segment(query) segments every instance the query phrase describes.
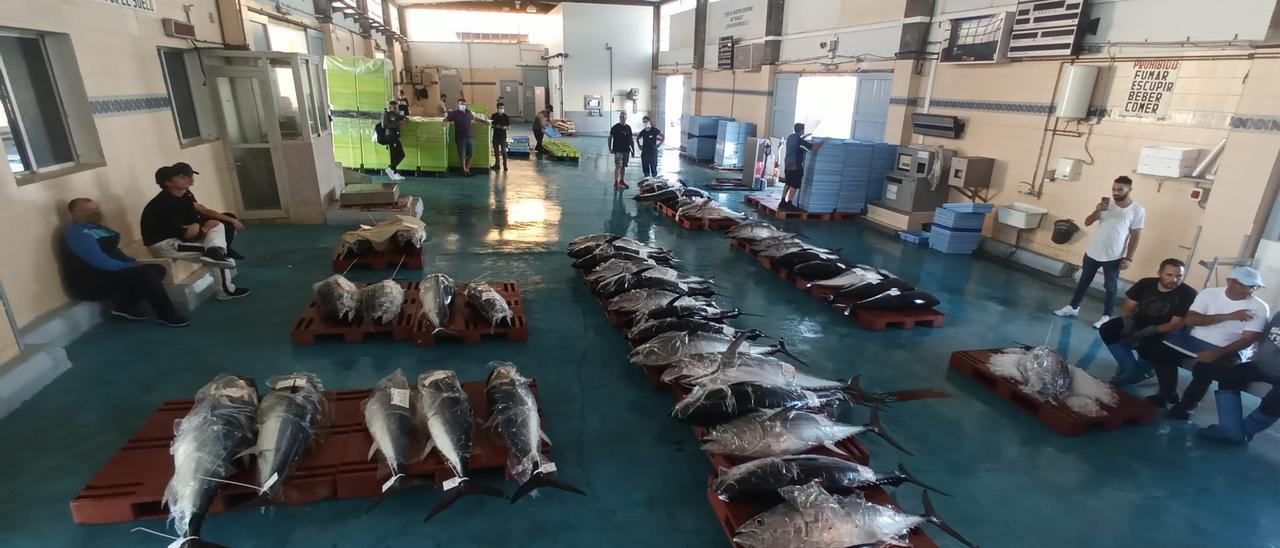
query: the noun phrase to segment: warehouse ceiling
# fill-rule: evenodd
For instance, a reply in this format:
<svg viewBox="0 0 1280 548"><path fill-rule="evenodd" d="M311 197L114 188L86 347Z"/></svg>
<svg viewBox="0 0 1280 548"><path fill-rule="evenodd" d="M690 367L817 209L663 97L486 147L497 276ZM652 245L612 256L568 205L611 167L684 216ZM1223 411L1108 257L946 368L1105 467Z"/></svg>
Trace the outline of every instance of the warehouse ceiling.
<svg viewBox="0 0 1280 548"><path fill-rule="evenodd" d="M661 0L400 0L401 7L421 7L447 9L493 11L516 11L532 13L531 8L538 13L545 13L562 3L585 3L615 5L648 6L657 5Z"/></svg>

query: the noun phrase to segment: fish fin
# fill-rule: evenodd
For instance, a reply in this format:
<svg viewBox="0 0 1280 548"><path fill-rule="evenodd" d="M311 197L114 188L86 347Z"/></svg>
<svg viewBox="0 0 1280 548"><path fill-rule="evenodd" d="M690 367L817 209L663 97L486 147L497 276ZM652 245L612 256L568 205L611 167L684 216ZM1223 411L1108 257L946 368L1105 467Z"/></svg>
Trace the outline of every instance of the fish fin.
<svg viewBox="0 0 1280 548"><path fill-rule="evenodd" d="M257 446L255 445L244 450L239 453L233 457L233 460L242 458L247 457L254 454L257 450Z"/></svg>
<svg viewBox="0 0 1280 548"><path fill-rule="evenodd" d="M944 521L936 512L929 498L929 490L924 490L922 496L924 510L924 514L920 516L928 521L964 545L970 548L977 548L979 547L968 540Z"/></svg>
<svg viewBox="0 0 1280 548"><path fill-rule="evenodd" d="M542 441L549 445L553 445L547 434L543 430L539 430L539 436Z"/></svg>
<svg viewBox="0 0 1280 548"><path fill-rule="evenodd" d="M578 488L566 482L559 480L552 473L535 473L535 475L518 488L511 498L511 504L513 504L526 495L531 493L535 490L544 487L550 487L584 496L587 494Z"/></svg>
<svg viewBox="0 0 1280 548"><path fill-rule="evenodd" d="M368 461L372 461L374 455L377 451L377 443L371 443L366 459Z"/></svg>
<svg viewBox="0 0 1280 548"><path fill-rule="evenodd" d="M681 295L677 295L664 305L664 307L667 307L674 306L676 302L685 297Z"/></svg>
<svg viewBox="0 0 1280 548"><path fill-rule="evenodd" d="M369 513L383 503L391 495L402 490L414 487L432 485L433 481L430 476L425 477L411 477L402 475L398 475L399 477L393 476L394 481L388 481L383 487L387 487L383 492L376 496L374 500L366 507L365 513Z"/></svg>
<svg viewBox="0 0 1280 548"><path fill-rule="evenodd" d="M913 454L898 443L898 442L888 435L880 421L879 414L879 406L877 405L872 407L871 415L869 421L865 426L868 430L872 432L895 448L910 456L914 456Z"/></svg>
<svg viewBox="0 0 1280 548"><path fill-rule="evenodd" d="M428 439L425 444L422 451L421 456L419 460L424 459L435 447L434 440Z"/></svg>
<svg viewBox="0 0 1280 548"><path fill-rule="evenodd" d="M932 491L940 494L944 496L951 497L951 495L945 492L917 480L907 469L903 463L900 463L896 471L896 476L902 481L916 485L928 491Z"/></svg>
<svg viewBox="0 0 1280 548"><path fill-rule="evenodd" d="M489 496L497 498L506 498L506 494L496 487L485 484L472 481L462 478L461 484L445 492L445 496L432 508L424 518L423 522L425 522L446 509L458 500L464 497L475 495Z"/></svg>
<svg viewBox="0 0 1280 548"><path fill-rule="evenodd" d="M810 367L807 363L800 359L789 351L789 350L786 346L785 339L779 338L776 346L777 350L777 353L781 354L787 357L797 364L806 367Z"/></svg>
<svg viewBox="0 0 1280 548"><path fill-rule="evenodd" d="M833 452L843 456L849 457L853 456L847 452L835 446L833 442L830 442L823 444L823 447Z"/></svg>

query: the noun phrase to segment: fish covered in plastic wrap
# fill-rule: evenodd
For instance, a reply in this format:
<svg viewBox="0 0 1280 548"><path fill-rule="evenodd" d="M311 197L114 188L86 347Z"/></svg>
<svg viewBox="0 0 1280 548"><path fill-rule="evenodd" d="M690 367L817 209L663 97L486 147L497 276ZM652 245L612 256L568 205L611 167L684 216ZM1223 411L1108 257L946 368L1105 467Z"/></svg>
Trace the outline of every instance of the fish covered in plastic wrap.
<svg viewBox="0 0 1280 548"><path fill-rule="evenodd" d="M638 365L667 367L684 357L700 354L717 354L727 351L734 342L734 338L722 335L674 331L662 334L641 345L635 347L629 355L630 362ZM741 344L737 352L746 354L763 355L783 354L800 363L803 363L788 351L784 341L780 340L776 345L758 345L748 342ZM764 336L757 329L741 332L748 335L747 340L753 340Z"/></svg>
<svg viewBox="0 0 1280 548"><path fill-rule="evenodd" d="M1019 361L1017 368L1021 376L1024 392L1042 401L1053 403L1064 401L1071 394L1072 376L1070 366L1057 352L1047 346L1039 346L1024 354Z"/></svg>
<svg viewBox="0 0 1280 548"><path fill-rule="evenodd" d="M924 513L919 515L905 513L895 508L869 502L859 492L846 496L832 495L815 483L798 486L788 486L778 490L783 503L754 517L742 525L734 532L733 541L744 548L837 548L891 546L909 546L905 539L911 530L930 522L966 546L977 548L938 517L926 491L923 495Z"/></svg>
<svg viewBox="0 0 1280 548"><path fill-rule="evenodd" d="M626 334L627 339L635 345L641 345L664 333L672 332L699 333L706 333L731 337L735 336L741 331L718 322L697 319L675 318L654 320L633 326Z"/></svg>
<svg viewBox="0 0 1280 548"><path fill-rule="evenodd" d="M310 373L293 373L268 379L268 385L272 388L262 399L258 413L258 440L253 452L256 457L258 486L262 493L274 501L279 499L283 483L294 469L305 451L317 437L317 430L321 419L323 387L318 377Z"/></svg>
<svg viewBox="0 0 1280 548"><path fill-rule="evenodd" d="M238 454L254 446L257 430L258 394L252 381L241 377L220 374L196 393L194 407L175 425L175 436L169 450L174 460L174 472L164 492L164 501L178 536L183 539L198 539L209 508L223 481L236 472L234 461Z"/></svg>
<svg viewBox="0 0 1280 548"><path fill-rule="evenodd" d="M881 475L869 467L845 459L821 455L791 455L793 456L770 457L750 461L719 472L710 489L722 500L732 502L774 503L780 501L779 488L816 483L829 493L841 495L851 495L864 488L880 486L899 486L905 483L912 483L941 494L946 494L919 481L901 464L895 472Z"/></svg>
<svg viewBox="0 0 1280 548"><path fill-rule="evenodd" d="M874 433L905 453L910 454L888 435L880 422L878 408L873 408L869 422L862 426L840 423L825 415L802 410L786 409L756 411L710 429L702 439L703 449L708 452L738 457L757 458L798 454L823 445L833 452L848 454L834 446L837 442L868 432Z"/></svg>
<svg viewBox="0 0 1280 548"><path fill-rule="evenodd" d="M675 261L670 252L663 250L655 250L656 248L630 246L624 245L606 244L598 247L595 251L574 261L572 265L575 269L586 271L592 271L612 259L634 260L638 259L645 260L661 265L672 265Z"/></svg>
<svg viewBox="0 0 1280 548"><path fill-rule="evenodd" d="M361 292L357 286L341 274L335 274L313 285L314 292L318 307L322 316L326 319L333 321L351 323L358 318L361 307Z"/></svg>
<svg viewBox="0 0 1280 548"><path fill-rule="evenodd" d="M663 267L652 267L638 270L632 273L619 275L598 284L594 289L595 294L602 299L611 299L627 292L642 289L661 289L678 295L699 296L711 296L716 293L710 280L682 275L671 269Z"/></svg>
<svg viewBox="0 0 1280 548"><path fill-rule="evenodd" d="M577 488L555 477L556 467L540 450L541 442L546 436L542 431L536 399L530 387L530 382L518 372L514 364L507 362L490 362L492 369L486 383L485 391L490 413L488 426L501 435L507 447L507 471L521 484L512 497L513 503L527 494L536 494L533 490L543 487L551 487L579 494L586 494Z"/></svg>
<svg viewBox="0 0 1280 548"><path fill-rule="evenodd" d="M639 251L663 252L663 249L645 244L636 240L615 234L598 234L578 238L570 243L568 254L572 259L580 259L593 253L602 247L610 245L620 249Z"/></svg>
<svg viewBox="0 0 1280 548"><path fill-rule="evenodd" d="M451 310L455 298L456 284L449 276L439 273L434 273L424 277L420 284L419 295L423 315L434 328L433 333L445 331L450 320Z"/></svg>
<svg viewBox="0 0 1280 548"><path fill-rule="evenodd" d="M513 313L506 300L490 285L486 283L472 283L467 285L465 295L468 303L481 314L483 318L489 322L492 327L500 325L512 325Z"/></svg>
<svg viewBox="0 0 1280 548"><path fill-rule="evenodd" d="M732 239L739 239L751 241L756 241L767 238L782 237L791 237L796 235L794 234L777 228L768 223L759 221L740 224L726 231L726 236Z"/></svg>
<svg viewBox="0 0 1280 548"><path fill-rule="evenodd" d="M390 477L382 486L382 492L386 493L397 486L404 475L404 465L418 455L422 441L411 408L412 388L401 370L396 370L379 381L363 404L364 422L373 442L370 448L369 459L376 453L380 454L388 466Z"/></svg>
<svg viewBox="0 0 1280 548"><path fill-rule="evenodd" d="M845 403L872 406L921 399L948 397L946 393L930 389L922 389L883 393L873 393L862 390L856 377L846 385L827 388L807 388L791 385L766 384L757 382L743 381L717 385L705 384L697 386L672 409L672 417L688 424L706 427L722 424L757 411L771 409L791 409L830 413Z"/></svg>
<svg viewBox="0 0 1280 548"><path fill-rule="evenodd" d="M376 323L383 324L393 323L400 312L405 299L404 287L394 280L384 280L379 282L369 284L363 290L361 299L364 311L364 317Z"/></svg>
<svg viewBox="0 0 1280 548"><path fill-rule="evenodd" d="M504 494L496 488L469 480L467 476L467 468L473 440L474 416L469 400L455 372L446 370L427 371L420 375L416 385L419 402L416 411L418 422L428 436L427 452L436 450L454 474L454 478L444 482L445 495L425 517L424 522L442 511L464 496L481 495L505 498Z"/></svg>

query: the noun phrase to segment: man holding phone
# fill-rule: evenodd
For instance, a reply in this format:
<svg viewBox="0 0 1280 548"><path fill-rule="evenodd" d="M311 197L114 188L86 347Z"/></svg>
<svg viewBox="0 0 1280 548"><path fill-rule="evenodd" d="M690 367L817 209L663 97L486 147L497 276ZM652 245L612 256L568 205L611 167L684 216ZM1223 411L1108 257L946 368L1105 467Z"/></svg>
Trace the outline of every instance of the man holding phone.
<svg viewBox="0 0 1280 548"><path fill-rule="evenodd" d="M1131 199L1132 181L1128 176L1120 176L1113 181L1111 196L1102 198L1093 212L1085 220L1086 227L1098 223L1099 227L1084 256L1079 281L1070 304L1053 312L1060 317L1075 317L1079 315L1079 307L1099 268L1103 269L1105 294L1104 309L1102 317L1092 325L1097 328L1109 321L1113 315L1119 277L1119 272L1131 266L1145 219L1145 209Z"/></svg>

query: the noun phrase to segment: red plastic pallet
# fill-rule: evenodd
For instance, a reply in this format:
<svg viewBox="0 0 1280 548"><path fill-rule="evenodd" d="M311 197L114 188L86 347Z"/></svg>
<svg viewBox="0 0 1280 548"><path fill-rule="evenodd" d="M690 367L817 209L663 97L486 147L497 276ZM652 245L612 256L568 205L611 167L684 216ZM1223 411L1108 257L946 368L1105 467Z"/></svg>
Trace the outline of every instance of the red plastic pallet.
<svg viewBox="0 0 1280 548"><path fill-rule="evenodd" d="M734 547L741 547L736 543L732 543L734 533L739 527L764 511L768 510L768 507L754 504L737 502L733 503L723 501L718 498L713 490L708 488L707 493L708 501L723 529ZM913 548L937 548L937 544L920 529L916 528L910 531L907 537L908 545ZM868 501L888 506L899 507L886 490L880 487L863 490L865 497ZM709 484L715 479L713 475L709 480Z"/></svg>
<svg viewBox="0 0 1280 548"><path fill-rule="evenodd" d="M744 202L758 211L769 217L784 220L803 220L832 221L854 219L863 215L857 213L833 212L813 212L802 210L792 206L781 206L781 194L752 194L744 197Z"/></svg>
<svg viewBox="0 0 1280 548"><path fill-rule="evenodd" d="M902 329L911 329L918 326L937 328L943 327L945 318L944 314L934 309L903 310L899 311L883 310L857 309L852 315L855 321L864 328L871 331L883 331L890 327L896 327Z"/></svg>
<svg viewBox="0 0 1280 548"><path fill-rule="evenodd" d="M1089 417L1078 414L1065 406L1042 402L1023 393L1014 381L998 376L992 372L987 364L990 357L1003 349L991 349L953 352L950 359L950 368L971 378L1000 397L1012 403L1016 407L1030 414L1060 434L1066 436L1078 436L1089 430L1114 430L1128 426L1144 426L1152 424L1158 416L1157 408L1143 399L1120 390L1116 391L1119 397L1117 405L1113 407L1104 406L1105 415L1098 417Z"/></svg>
<svg viewBox="0 0 1280 548"><path fill-rule="evenodd" d="M333 273L345 273L350 268L354 268L351 264L373 270L394 270L398 265L403 269L420 270L423 266L423 249L416 247L405 249L395 249L367 254L353 257L345 255L332 260ZM403 264L400 263L403 256Z"/></svg>
<svg viewBox="0 0 1280 548"><path fill-rule="evenodd" d="M414 319L419 313L418 295L419 291L419 282L403 282L398 282L405 291L405 300L398 315L394 321L386 324L376 323L367 318L360 318L359 323L349 324L328 319L321 314L317 301L313 298L302 311L290 329L290 337L294 345L311 345L321 338L340 338L346 343L363 343L369 336L389 334L397 341L408 340L412 337ZM362 289L369 284L356 283L357 287Z"/></svg>
<svg viewBox="0 0 1280 548"><path fill-rule="evenodd" d="M178 400L164 403L125 444L90 480L70 504L73 520L84 525L167 518L167 510L161 507L165 488L173 472L173 462L168 450L173 438L173 421L184 417L193 404L193 400ZM282 505L304 505L327 499L377 496L381 494L381 485L389 476L381 457L367 458L372 441L364 425L362 402L370 395L370 390L342 390L325 392L326 424L322 425L320 440L304 454L296 470L284 482ZM462 383L475 415L472 455L469 460L469 471L506 467L506 450L500 436L482 426L489 418L483 380ZM238 509L255 498L256 492L246 487L226 485L217 494L211 506L210 515ZM426 459L406 465L407 476L425 477L432 476L437 485L453 476L437 452L432 452ZM231 480L251 484L255 482L252 465L243 464ZM535 381L531 386L541 408ZM551 447L544 442L542 451L548 455Z"/></svg>
<svg viewBox="0 0 1280 548"><path fill-rule="evenodd" d="M665 217L674 221L686 230L726 230L739 224L738 221L731 219L718 219L714 220L704 219L690 219L677 216L677 211L662 203L658 202L654 202L656 210Z"/></svg>
<svg viewBox="0 0 1280 548"><path fill-rule="evenodd" d="M483 316L466 302L465 286L460 283L457 287L446 332L433 333L435 328L421 313L421 305L417 308L418 312L411 320L412 330L411 339L416 346L425 347L434 346L442 339L459 339L465 344L477 344L486 338L503 337L512 342L526 341L528 337L528 322L524 312L519 289L515 283L489 283L506 301L513 314L510 326L492 326Z"/></svg>

